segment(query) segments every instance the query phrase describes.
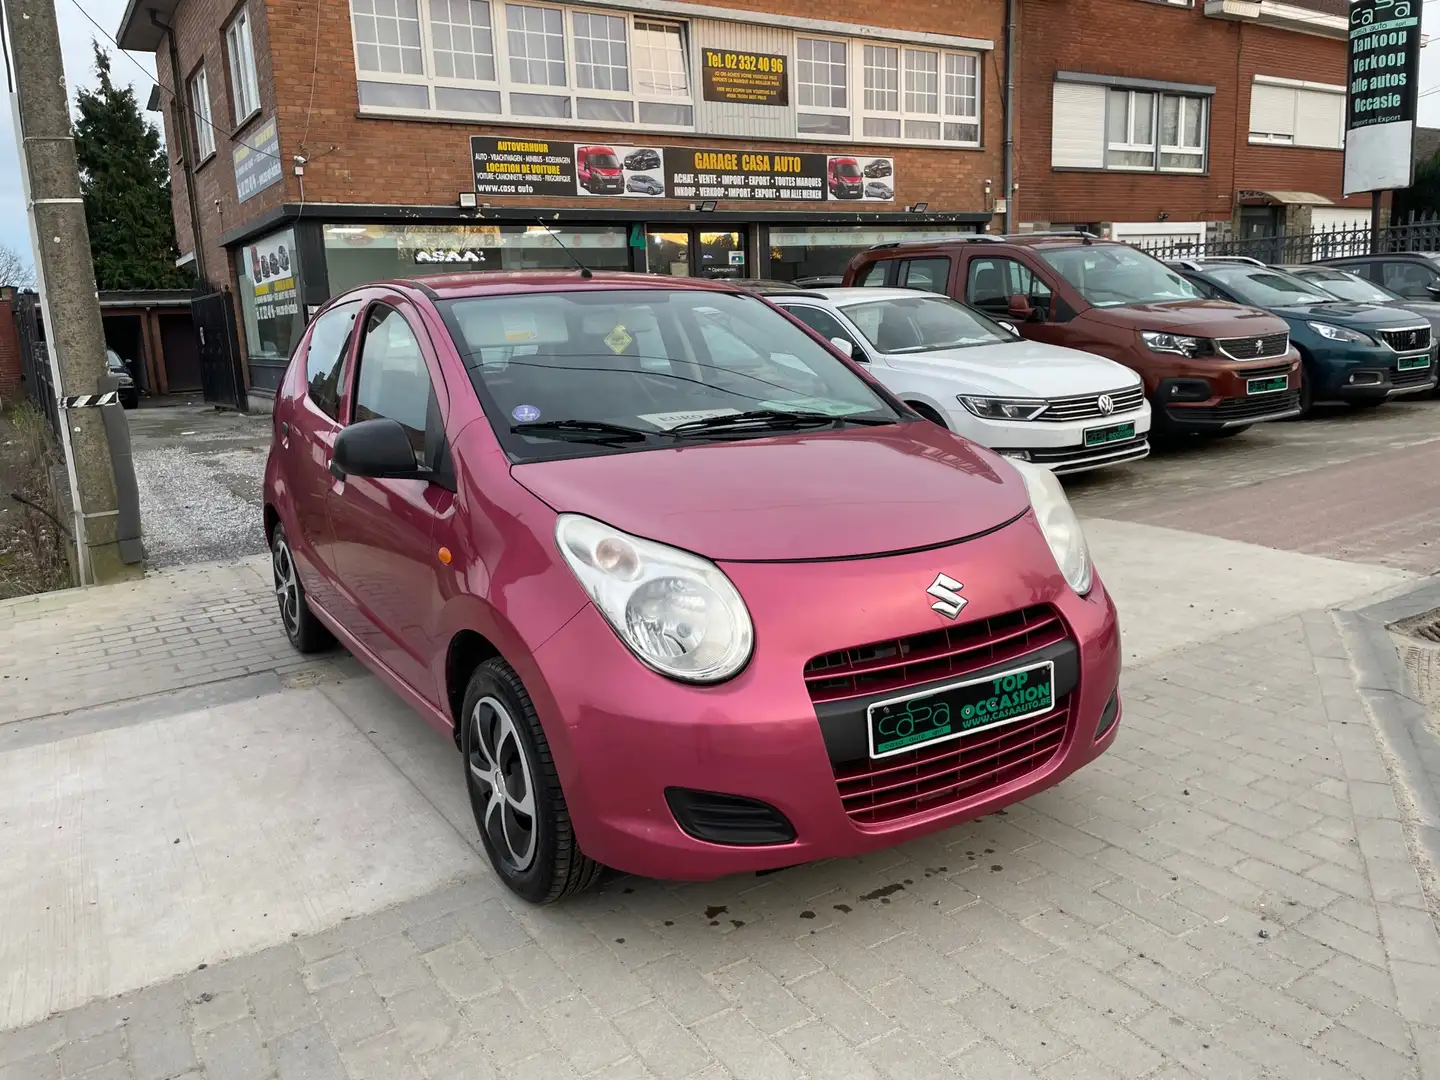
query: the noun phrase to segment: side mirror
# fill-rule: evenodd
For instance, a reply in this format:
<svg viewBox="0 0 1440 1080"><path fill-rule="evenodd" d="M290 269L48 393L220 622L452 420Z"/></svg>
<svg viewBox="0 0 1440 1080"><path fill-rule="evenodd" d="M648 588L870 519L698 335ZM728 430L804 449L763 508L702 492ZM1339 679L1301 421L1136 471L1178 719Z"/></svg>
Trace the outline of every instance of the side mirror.
<svg viewBox="0 0 1440 1080"><path fill-rule="evenodd" d="M1033 321L1039 313L1030 305L1027 297L1023 294L1012 294L1008 302L1008 313L1015 319L1021 322Z"/></svg>
<svg viewBox="0 0 1440 1080"><path fill-rule="evenodd" d="M865 355L859 346L842 337L835 337L830 339L830 343L845 355L858 362L865 362Z"/></svg>
<svg viewBox="0 0 1440 1080"><path fill-rule="evenodd" d="M1426 292L1433 298L1440 298L1440 281L1432 281L1425 286Z"/></svg>
<svg viewBox="0 0 1440 1080"><path fill-rule="evenodd" d="M378 479L427 479L430 473L417 465L415 453L406 430L398 421L387 417L357 422L341 430L335 441L330 468L331 473L339 479L356 476Z"/></svg>
<svg viewBox="0 0 1440 1080"><path fill-rule="evenodd" d="M1000 326L1007 331L1017 336L1019 336L1018 328L1011 322L1004 320L996 320L999 326Z"/></svg>

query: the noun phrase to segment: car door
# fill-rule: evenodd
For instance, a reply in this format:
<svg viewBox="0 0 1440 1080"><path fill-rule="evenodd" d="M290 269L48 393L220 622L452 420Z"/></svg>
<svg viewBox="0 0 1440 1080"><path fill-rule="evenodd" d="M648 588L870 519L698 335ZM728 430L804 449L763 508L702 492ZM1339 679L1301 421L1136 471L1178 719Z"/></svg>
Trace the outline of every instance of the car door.
<svg viewBox="0 0 1440 1080"><path fill-rule="evenodd" d="M1056 308L1054 292L1050 284L1033 268L1014 258L1005 256L972 254L966 263L964 298L966 304L1014 326L1024 338L1054 344L1062 344L1063 330L1052 323ZM1031 320L1021 322L1010 314L1010 299L1016 295L1025 296L1034 314Z"/></svg>
<svg viewBox="0 0 1440 1080"><path fill-rule="evenodd" d="M313 322L303 345L305 391L286 414L280 434L287 450L288 475L298 535L289 538L311 597L334 616L340 617L334 583L336 575L334 539L326 503L332 480L329 470L335 438L340 430L340 401L348 372L355 320L364 303L358 298L330 307Z"/></svg>
<svg viewBox="0 0 1440 1080"><path fill-rule="evenodd" d="M448 398L435 351L418 313L398 296L374 304L366 311L356 351L348 405L349 423L388 417L400 423L409 435L418 463L436 474L437 480L350 477L332 480L328 501L339 577L357 613L352 633L390 669L427 701L438 702L438 688L431 667L435 628L443 601L440 590L441 565L435 541L437 521L450 517L455 501L445 431Z"/></svg>
<svg viewBox="0 0 1440 1080"><path fill-rule="evenodd" d="M1434 298L1429 288L1440 282L1440 273L1430 264L1416 260L1382 260L1380 264L1382 286L1408 299L1429 300Z"/></svg>

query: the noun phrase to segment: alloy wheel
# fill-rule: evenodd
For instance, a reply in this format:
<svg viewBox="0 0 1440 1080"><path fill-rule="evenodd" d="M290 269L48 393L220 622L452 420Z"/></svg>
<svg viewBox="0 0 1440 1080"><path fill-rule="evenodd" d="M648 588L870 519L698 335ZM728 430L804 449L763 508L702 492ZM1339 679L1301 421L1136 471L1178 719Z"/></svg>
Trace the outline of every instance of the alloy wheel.
<svg viewBox="0 0 1440 1080"><path fill-rule="evenodd" d="M534 777L527 754L510 713L502 702L487 695L477 702L470 716L471 733L468 765L478 801L484 801L479 823L493 850L511 873L525 873L535 860L537 847L537 824Z"/></svg>
<svg viewBox="0 0 1440 1080"><path fill-rule="evenodd" d="M272 555L272 565L274 574L275 590L283 623L288 634L293 640L300 634L301 602L299 584L292 553L282 537L275 543Z"/></svg>

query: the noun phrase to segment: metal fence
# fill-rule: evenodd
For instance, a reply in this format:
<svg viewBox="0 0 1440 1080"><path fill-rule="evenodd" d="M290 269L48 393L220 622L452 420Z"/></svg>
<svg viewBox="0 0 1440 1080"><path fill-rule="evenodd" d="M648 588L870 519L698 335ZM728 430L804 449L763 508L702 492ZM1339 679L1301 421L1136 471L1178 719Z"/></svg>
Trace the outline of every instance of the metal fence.
<svg viewBox="0 0 1440 1080"><path fill-rule="evenodd" d="M27 398L44 413L53 431L58 431L60 422L58 406L44 333L44 327L38 295L31 290L16 294L14 308L20 346L22 383Z"/></svg>
<svg viewBox="0 0 1440 1080"><path fill-rule="evenodd" d="M1257 259L1268 264L1301 264L1348 256L1391 252L1440 251L1440 218L1395 224L1381 230L1377 246L1370 227L1323 229L1302 233L1221 241L1177 241L1157 243L1139 243L1135 245L1161 261L1218 256L1242 256Z"/></svg>

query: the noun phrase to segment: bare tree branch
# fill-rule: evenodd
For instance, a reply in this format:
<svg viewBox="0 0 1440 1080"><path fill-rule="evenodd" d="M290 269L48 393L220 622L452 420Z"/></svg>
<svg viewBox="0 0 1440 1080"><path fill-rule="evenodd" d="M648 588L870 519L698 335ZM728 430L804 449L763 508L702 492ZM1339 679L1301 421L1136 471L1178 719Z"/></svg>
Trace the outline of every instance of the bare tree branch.
<svg viewBox="0 0 1440 1080"><path fill-rule="evenodd" d="M0 244L0 286L10 286L21 289L34 288L36 281L33 265L27 256L5 245Z"/></svg>

